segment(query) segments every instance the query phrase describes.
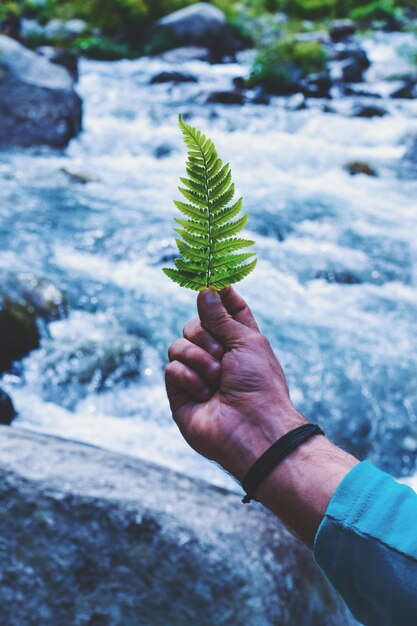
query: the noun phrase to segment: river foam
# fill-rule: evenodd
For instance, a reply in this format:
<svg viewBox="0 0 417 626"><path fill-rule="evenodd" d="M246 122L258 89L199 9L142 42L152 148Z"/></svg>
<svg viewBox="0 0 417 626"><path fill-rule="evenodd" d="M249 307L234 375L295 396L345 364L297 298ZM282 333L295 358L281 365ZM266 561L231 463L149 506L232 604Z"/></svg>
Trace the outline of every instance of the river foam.
<svg viewBox="0 0 417 626"><path fill-rule="evenodd" d="M402 162L407 134L417 131L416 103L379 99L390 115L372 121L349 116L350 98L332 100L333 113L324 112L320 100L304 111L289 111L285 99L274 98L270 106L225 107L220 105L202 106L210 90L228 88L233 77L245 74L247 58L238 63L215 66L192 60L180 68L200 78L196 84L150 86L150 77L168 66L158 59L104 63L82 60L79 90L85 102L85 130L63 153L11 151L0 155L2 224L0 257L6 270L36 273L61 287L68 296L70 316L51 325L39 350L28 357L16 373L5 376L1 384L10 392L20 414L15 426L47 432L137 455L233 488L232 480L188 449L171 420L162 381L167 345L181 333L182 326L195 312L195 295L170 283L160 271L175 255L172 227L178 178L184 169L184 149L175 121L180 110L214 138L220 154L230 162L237 186L250 213L249 232L256 240L260 265L240 287L285 367L295 403L307 416L320 422L335 442L401 476L416 470L417 432L417 294L416 179L405 174ZM364 43L373 62L367 84L384 95L387 57L404 70L407 62L394 51L405 40L399 35L377 35ZM84 380L85 354L102 353L117 367L114 375ZM378 172L380 177L350 176L343 167L352 160L367 160ZM61 168L85 175L91 181L82 186L73 181ZM123 378L136 359L138 377ZM109 356L102 347L107 342L113 351ZM73 369L63 367L70 357Z"/></svg>

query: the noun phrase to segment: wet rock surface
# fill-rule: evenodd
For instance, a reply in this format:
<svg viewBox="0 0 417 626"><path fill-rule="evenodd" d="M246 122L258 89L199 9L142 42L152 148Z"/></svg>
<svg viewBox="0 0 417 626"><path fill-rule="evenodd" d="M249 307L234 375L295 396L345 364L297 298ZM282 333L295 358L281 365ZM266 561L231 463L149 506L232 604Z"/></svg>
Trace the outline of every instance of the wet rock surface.
<svg viewBox="0 0 417 626"><path fill-rule="evenodd" d="M245 96L243 92L236 90L225 90L223 91L216 91L211 93L208 98L206 102L212 103L216 103L232 105L243 105L245 101Z"/></svg>
<svg viewBox="0 0 417 626"><path fill-rule="evenodd" d="M164 35L171 38L178 46L195 46L208 48L215 59L221 60L225 56L232 55L242 48L242 44L238 40L235 33L227 23L226 18L222 11L207 2L201 2L187 8L179 10L163 18L156 23L153 30L153 37Z"/></svg>
<svg viewBox="0 0 417 626"><path fill-rule="evenodd" d="M36 315L26 307L13 301L8 296L0 296L0 344L2 347L0 355L0 371L4 371L8 369L12 366L13 362L22 358L39 346L40 336L36 321Z"/></svg>
<svg viewBox="0 0 417 626"><path fill-rule="evenodd" d="M82 121L82 105L81 100L73 88L73 81L66 69L50 62L45 58L33 52L6 36L0 35L0 125L2 129L0 144L4 146L20 146L47 145L59 148L67 145L70 140L80 132Z"/></svg>
<svg viewBox="0 0 417 626"><path fill-rule="evenodd" d="M353 35L357 29L357 25L352 20L348 19L339 19L334 21L331 25L329 33L332 41L336 43L336 42L340 42L349 38Z"/></svg>
<svg viewBox="0 0 417 626"><path fill-rule="evenodd" d="M243 510L239 496L141 461L89 447L12 429L0 428L0 473L1 479L0 542L0 619L3 624L55 626L150 626L244 626L285 626L300 625L346 626L353 622L314 564L310 553L266 511L255 505Z"/></svg>
<svg viewBox="0 0 417 626"><path fill-rule="evenodd" d="M0 276L0 344L2 348L0 352L0 372L9 369L14 362L24 357L39 346L40 336L38 325L38 320L49 321L57 319L65 312L66 304L62 292L52 285L31 276L10 276Z"/></svg>
<svg viewBox="0 0 417 626"><path fill-rule="evenodd" d="M359 103L354 106L352 111L352 115L356 117L369 118L380 117L384 117L388 113L385 108L375 104Z"/></svg>
<svg viewBox="0 0 417 626"><path fill-rule="evenodd" d="M153 76L149 84L153 84L168 83L170 82L175 83L197 83L198 79L194 75L178 71L163 71Z"/></svg>
<svg viewBox="0 0 417 626"><path fill-rule="evenodd" d="M377 177L378 173L374 167L368 163L361 161L350 161L344 165L344 170L348 172L352 176L358 175L360 174L372 177Z"/></svg>
<svg viewBox="0 0 417 626"><path fill-rule="evenodd" d="M16 411L12 401L8 394L1 389L0 390L0 424L7 426L11 424L13 420L16 416Z"/></svg>
<svg viewBox="0 0 417 626"><path fill-rule="evenodd" d="M78 57L72 52L50 46L43 46L36 49L36 52L47 59L52 63L66 68L72 79L76 82L79 76L78 65Z"/></svg>

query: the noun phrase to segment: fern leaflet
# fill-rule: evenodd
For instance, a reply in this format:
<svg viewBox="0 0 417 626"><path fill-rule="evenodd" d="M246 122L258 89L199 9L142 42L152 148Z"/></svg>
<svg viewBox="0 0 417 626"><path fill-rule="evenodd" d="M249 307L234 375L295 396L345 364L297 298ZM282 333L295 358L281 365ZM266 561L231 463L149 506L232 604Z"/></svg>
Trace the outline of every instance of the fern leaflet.
<svg viewBox="0 0 417 626"><path fill-rule="evenodd" d="M175 240L181 256L174 261L175 268L163 268L164 273L179 285L198 291L208 287L219 290L246 277L255 267L257 259L248 260L255 256L254 252L240 252L253 245L254 241L236 237L246 225L249 216L245 215L233 221L242 210L242 198L230 205L234 197L235 190L229 165L220 160L213 142L198 130L186 124L180 115L179 124L188 152L188 160L186 164L187 178L180 179L183 186L178 188L187 202L175 201L175 205L184 217L174 219L182 227L173 229L181 238Z"/></svg>

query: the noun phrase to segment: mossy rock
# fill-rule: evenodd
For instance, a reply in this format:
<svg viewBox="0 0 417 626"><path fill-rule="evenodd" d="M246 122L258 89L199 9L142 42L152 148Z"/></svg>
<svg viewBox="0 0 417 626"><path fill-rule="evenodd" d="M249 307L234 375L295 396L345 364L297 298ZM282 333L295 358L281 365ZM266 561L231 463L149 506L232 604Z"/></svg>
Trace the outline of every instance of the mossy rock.
<svg viewBox="0 0 417 626"><path fill-rule="evenodd" d="M280 39L260 50L257 55L252 66L248 82L249 86L261 86L271 93L278 95L286 95L302 90L301 83L307 76L324 72L326 68L327 55L321 43L317 41L300 41L291 37Z"/></svg>
<svg viewBox="0 0 417 626"><path fill-rule="evenodd" d="M2 347L0 355L0 372L8 370L14 362L26 356L33 350L39 347L40 337L38 325L38 319L46 322L60 318L66 311L66 301L62 292L53 285L30 275L24 276L0 276L0 343Z"/></svg>
<svg viewBox="0 0 417 626"><path fill-rule="evenodd" d="M361 161L350 161L344 165L344 169L352 176L356 175L361 174L372 177L378 177L378 172L369 164L365 162Z"/></svg>
<svg viewBox="0 0 417 626"><path fill-rule="evenodd" d="M14 361L21 359L25 356L32 350L38 348L40 338L34 311L28 307L12 301L7 297L3 297L3 301L0 305L0 344L2 348L0 354L0 371L4 371L9 369Z"/></svg>

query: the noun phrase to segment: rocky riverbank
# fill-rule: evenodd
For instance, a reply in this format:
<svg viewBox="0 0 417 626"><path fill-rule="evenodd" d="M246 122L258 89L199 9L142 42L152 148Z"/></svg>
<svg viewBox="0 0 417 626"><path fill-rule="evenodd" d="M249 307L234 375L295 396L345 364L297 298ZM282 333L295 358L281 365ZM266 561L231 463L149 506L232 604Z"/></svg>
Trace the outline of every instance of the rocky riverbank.
<svg viewBox="0 0 417 626"><path fill-rule="evenodd" d="M304 20L295 25L290 15L272 11L264 15L248 14L246 26L237 28L237 21L217 7L205 2L199 2L180 9L148 24L148 29L136 38L142 42L129 56L149 56L149 62L164 58L166 51L190 61L193 55L210 63L231 62L243 50L253 49L249 66L245 62L245 72L235 78L228 88L206 94L205 104L242 105L246 103L265 105L271 102L270 96L296 96L289 105L295 110L304 110L311 99L339 99L345 97L358 100L350 111L353 116L370 118L387 116L389 110L380 102L381 92L368 90L364 83L372 62L362 44L363 22L345 18L316 24ZM3 29L17 39L0 36L0 145L7 146L47 145L62 148L82 130L82 102L73 86L78 77L78 54L104 59L119 57L97 53L82 42L95 40L89 35L97 30L81 19L61 20L54 18L42 25L40 21L16 18L19 28L18 32L7 30L3 24ZM387 74L384 95L394 100L412 100L417 98L417 66L416 62L407 72ZM417 17L410 12L411 21L390 19L372 21L367 25L378 29L387 28L400 31L411 27ZM153 77L155 83L198 82L198 77L177 70ZM417 59L416 46L411 46L401 52L411 59ZM33 45L34 41L45 45L34 46L34 53L20 44ZM332 105L324 104L329 112L333 112ZM33 32L37 33L37 39L32 37Z"/></svg>
<svg viewBox="0 0 417 626"><path fill-rule="evenodd" d="M314 564L310 553L267 512L258 506L243 507L237 495L132 458L53 438L0 428L0 495L2 503L0 514L0 621L15 626L155 626L309 626L347 626L353 622Z"/></svg>

